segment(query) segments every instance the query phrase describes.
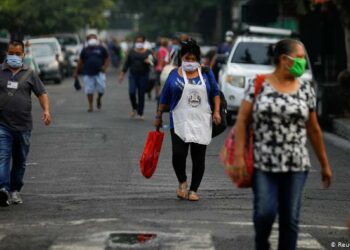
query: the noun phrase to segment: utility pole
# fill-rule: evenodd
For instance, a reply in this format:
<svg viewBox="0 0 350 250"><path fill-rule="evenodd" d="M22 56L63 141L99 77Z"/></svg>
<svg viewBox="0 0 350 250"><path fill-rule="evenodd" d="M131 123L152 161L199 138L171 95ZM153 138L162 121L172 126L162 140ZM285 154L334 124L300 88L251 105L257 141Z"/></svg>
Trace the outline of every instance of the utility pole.
<svg viewBox="0 0 350 250"><path fill-rule="evenodd" d="M216 30L214 39L216 42L220 42L222 34L222 22L223 12L222 5L222 1L218 1L217 7L216 10Z"/></svg>

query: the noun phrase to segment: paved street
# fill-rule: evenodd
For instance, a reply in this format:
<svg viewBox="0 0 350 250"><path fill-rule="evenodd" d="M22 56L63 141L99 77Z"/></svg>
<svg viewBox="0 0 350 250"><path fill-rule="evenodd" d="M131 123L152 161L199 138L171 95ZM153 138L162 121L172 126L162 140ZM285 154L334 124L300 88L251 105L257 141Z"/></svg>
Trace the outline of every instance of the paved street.
<svg viewBox="0 0 350 250"><path fill-rule="evenodd" d="M90 113L86 112L87 104L83 92L76 92L73 87L73 79L67 79L60 85L48 84L54 122L51 127L45 128L40 122L41 113L37 101L34 106L35 128L33 132L31 149L23 192L24 204L0 209L0 249L24 250L119 249L203 249L232 250L253 249L252 204L251 190L236 190L225 175L218 159L218 153L223 142L225 135L216 138L208 148L206 172L199 193L201 200L197 202L180 201L176 197L177 182L171 164L171 152L169 131L167 131L157 170L154 176L147 180L141 176L138 163L148 131L153 129L152 122L156 105L155 101L146 101L146 121L133 120L129 118L130 107L127 91L127 81L122 85L117 84L116 71L108 75L108 91L103 101L103 110ZM322 190L318 163L312 153L313 169L310 173L306 188L301 217L301 229L298 249L343 249L338 243L346 243L349 250L350 239L345 226L345 222L350 213L349 163L350 159L350 144L327 134L327 148L334 173L334 182L331 190ZM158 236L140 247L123 245L115 241L117 233L152 233ZM277 237L277 224L271 240L275 248ZM331 247L333 241L337 246Z"/></svg>

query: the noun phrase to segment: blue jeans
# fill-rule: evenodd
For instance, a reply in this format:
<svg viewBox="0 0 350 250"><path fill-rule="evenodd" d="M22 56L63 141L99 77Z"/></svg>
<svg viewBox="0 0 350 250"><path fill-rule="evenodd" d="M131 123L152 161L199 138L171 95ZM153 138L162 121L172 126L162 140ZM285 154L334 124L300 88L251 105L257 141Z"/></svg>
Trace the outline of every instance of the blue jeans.
<svg viewBox="0 0 350 250"><path fill-rule="evenodd" d="M138 115L142 116L144 111L145 95L148 85L148 78L149 80L148 74L141 75L130 73L129 74L129 95L133 110L137 110ZM138 101L137 103L136 97L136 93L138 96Z"/></svg>
<svg viewBox="0 0 350 250"><path fill-rule="evenodd" d="M295 250L297 245L299 217L303 190L305 182L307 178L308 172L271 173L255 169L253 177L254 207L254 214L255 238L256 250L266 250L270 249L269 238L277 212L279 215L279 235L278 250Z"/></svg>
<svg viewBox="0 0 350 250"><path fill-rule="evenodd" d="M30 143L31 131L21 132L13 131L0 125L0 188L5 188L8 192L16 191L20 191L23 185L23 179L25 171L26 165L26 159L29 151ZM11 166L11 158L12 160L12 169Z"/></svg>

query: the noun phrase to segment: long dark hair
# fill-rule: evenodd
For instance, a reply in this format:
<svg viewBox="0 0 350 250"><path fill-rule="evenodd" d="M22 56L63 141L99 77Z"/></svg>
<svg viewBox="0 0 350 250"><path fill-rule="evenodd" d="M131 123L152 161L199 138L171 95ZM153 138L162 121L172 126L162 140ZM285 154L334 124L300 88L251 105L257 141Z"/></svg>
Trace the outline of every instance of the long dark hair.
<svg viewBox="0 0 350 250"><path fill-rule="evenodd" d="M179 44L181 44L181 48L180 52L178 56L178 66L181 66L182 61L182 57L187 54L191 54L195 56L197 61L200 62L201 58L201 53L200 48L196 41L192 39L190 39L186 41L183 41Z"/></svg>

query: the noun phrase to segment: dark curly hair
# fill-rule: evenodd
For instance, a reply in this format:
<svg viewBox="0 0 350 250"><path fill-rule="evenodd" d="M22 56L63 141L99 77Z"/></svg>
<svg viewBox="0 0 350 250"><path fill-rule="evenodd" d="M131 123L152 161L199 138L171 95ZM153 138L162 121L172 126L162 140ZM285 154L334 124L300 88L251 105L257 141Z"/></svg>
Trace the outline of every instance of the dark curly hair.
<svg viewBox="0 0 350 250"><path fill-rule="evenodd" d="M187 54L190 54L195 56L197 61L200 62L201 58L201 53L200 48L196 41L194 39L190 39L186 41L183 41L179 44L181 44L181 49L178 58L178 66L181 66L182 61L182 57Z"/></svg>

